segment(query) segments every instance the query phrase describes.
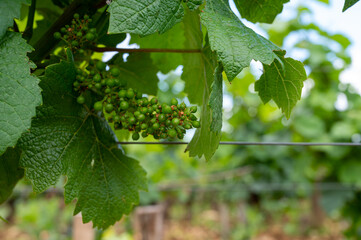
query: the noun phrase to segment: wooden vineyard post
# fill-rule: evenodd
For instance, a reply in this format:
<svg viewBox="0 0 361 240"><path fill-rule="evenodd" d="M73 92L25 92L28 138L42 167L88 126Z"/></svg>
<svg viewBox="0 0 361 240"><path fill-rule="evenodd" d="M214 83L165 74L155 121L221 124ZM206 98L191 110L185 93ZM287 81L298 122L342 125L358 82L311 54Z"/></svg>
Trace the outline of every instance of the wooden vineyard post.
<svg viewBox="0 0 361 240"><path fill-rule="evenodd" d="M135 240L163 240L164 222L164 205L153 205L150 206L137 207L134 214L133 223L133 227L135 235Z"/></svg>

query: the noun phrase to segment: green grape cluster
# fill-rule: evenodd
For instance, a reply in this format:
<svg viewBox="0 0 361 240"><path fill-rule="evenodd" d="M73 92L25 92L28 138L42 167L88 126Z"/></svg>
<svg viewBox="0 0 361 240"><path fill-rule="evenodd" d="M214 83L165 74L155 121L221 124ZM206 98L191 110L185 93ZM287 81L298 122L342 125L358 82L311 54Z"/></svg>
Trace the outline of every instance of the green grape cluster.
<svg viewBox="0 0 361 240"><path fill-rule="evenodd" d="M86 71L78 68L76 79L74 83L74 90L79 92L80 96L76 99L79 104L84 104L85 100L84 93L89 90L93 91L103 97L102 101L95 102L93 107L95 111L106 111L108 118L108 122L113 123L115 129L125 129L132 132L132 140L138 140L141 136L144 138L151 135L156 139L176 138L183 139L187 129L196 128L200 128L200 123L194 113L198 112L196 106L189 107L183 102L179 104L177 99L173 98L170 104L163 103L159 103L156 97L149 99L136 90L126 87L126 82L119 79L120 72L119 68L115 67L110 68L108 72L106 69L106 64L101 61L96 62L91 62Z"/></svg>
<svg viewBox="0 0 361 240"><path fill-rule="evenodd" d="M74 52L79 51L80 53L84 52L83 48L84 46L95 45L95 41L97 37L97 33L95 28L88 28L92 20L88 15L84 15L83 19L80 19L79 14L75 13L73 21L72 19L71 25L65 25L65 27L61 28L59 32L54 32L54 38L58 39L62 39Z"/></svg>

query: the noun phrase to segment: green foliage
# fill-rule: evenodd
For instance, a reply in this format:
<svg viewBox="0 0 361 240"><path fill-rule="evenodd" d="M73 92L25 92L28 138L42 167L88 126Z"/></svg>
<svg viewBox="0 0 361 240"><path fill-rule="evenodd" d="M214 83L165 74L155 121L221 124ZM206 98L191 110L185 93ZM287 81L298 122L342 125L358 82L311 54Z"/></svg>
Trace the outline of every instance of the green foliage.
<svg viewBox="0 0 361 240"><path fill-rule="evenodd" d="M23 152L20 164L26 169L26 177L32 181L34 190L40 192L57 183L60 175L65 174L68 180L65 186L65 200L68 204L75 199L78 199L74 214L82 212L84 222L93 221L94 226L105 228L119 220L123 214L128 214L132 208L133 204L137 204L139 200L138 190L146 190L145 173L135 160L125 156L120 148L116 145L114 136L104 119L89 112L83 107L77 103L72 89L72 85L75 78L75 68L73 62L62 62L55 65L49 66L41 82L41 86L44 91L43 96L44 104L37 109L37 117L33 120L31 131L22 136L19 145Z"/></svg>
<svg viewBox="0 0 361 240"><path fill-rule="evenodd" d="M256 1L240 0L235 0L234 2L242 17L254 23L258 22L267 23L272 23L277 15L282 12L283 8L283 4L284 4L290 1L288 0L260 0Z"/></svg>
<svg viewBox="0 0 361 240"><path fill-rule="evenodd" d="M141 37L137 35L132 35L130 43L134 43L138 44L142 48L150 48L173 49L181 49L184 47L184 43L188 41L188 38L186 41L183 31L187 31L184 28L183 23L178 23L172 28L168 31L160 35L157 33L144 37ZM167 73L172 70L176 69L178 66L182 64L182 55L178 53L168 53L151 53L151 57L154 63L162 73Z"/></svg>
<svg viewBox="0 0 361 240"><path fill-rule="evenodd" d="M258 91L261 98L264 103L268 103L272 98L285 114L288 119L291 113L292 108L295 106L297 101L301 99L301 94L303 85L303 81L306 80L307 76L302 63L291 58L284 58L285 51L280 52L275 52L278 57L270 66L263 65L264 69L264 73L259 80L255 83L255 90Z"/></svg>
<svg viewBox="0 0 361 240"><path fill-rule="evenodd" d="M23 177L24 173L23 169L19 168L19 161L21 152L17 148L13 149L14 148L8 148L6 152L1 156L0 157L0 187L1 185L0 192L0 204L4 202L11 194L13 189L19 180Z"/></svg>
<svg viewBox="0 0 361 240"><path fill-rule="evenodd" d="M351 7L359 1L360 0L345 0L345 3L342 11L344 12L345 11L349 8Z"/></svg>
<svg viewBox="0 0 361 240"><path fill-rule="evenodd" d="M16 143L21 134L30 128L31 119L35 114L35 107L41 104L41 90L38 85L38 78L30 74L30 68L34 68L35 66L26 56L27 53L33 50L21 37L20 33L8 32L4 36L0 41L0 119L0 155L5 152L7 147L13 147Z"/></svg>
<svg viewBox="0 0 361 240"><path fill-rule="evenodd" d="M223 98L223 80L222 76L223 68L220 64L215 70L215 77L214 81L212 85L212 90L210 96L209 102L209 106L211 110L212 119L211 122L210 131L217 133L221 132L222 124L222 120Z"/></svg>
<svg viewBox="0 0 361 240"><path fill-rule="evenodd" d="M228 5L228 1L224 0L209 0L201 15L202 22L207 28L212 50L216 51L218 58L222 63L226 74L229 81L231 81L246 67L248 67L252 59L260 61L264 64L271 64L275 58L278 58L274 51L279 49L278 47L246 26L237 18Z"/></svg>
<svg viewBox="0 0 361 240"><path fill-rule="evenodd" d="M30 4L30 0L2 0L0 3L0 39L4 36L8 28L8 27L13 26L13 19L15 18L19 18L20 16L20 9L22 4Z"/></svg>

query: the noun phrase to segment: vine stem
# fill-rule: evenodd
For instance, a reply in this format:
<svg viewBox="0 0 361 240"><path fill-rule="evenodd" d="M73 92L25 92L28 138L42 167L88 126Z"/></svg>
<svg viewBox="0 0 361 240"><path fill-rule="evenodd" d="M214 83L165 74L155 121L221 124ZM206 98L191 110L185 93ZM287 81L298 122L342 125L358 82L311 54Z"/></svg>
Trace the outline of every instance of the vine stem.
<svg viewBox="0 0 361 240"><path fill-rule="evenodd" d="M25 30L23 34L23 38L27 40L29 42L33 34L33 28L34 20L36 5L36 0L32 0L31 3L30 8L29 6L29 11L27 23Z"/></svg>
<svg viewBox="0 0 361 240"><path fill-rule="evenodd" d="M202 51L199 49L162 49L154 48L134 49L120 48L106 47L93 47L92 50L96 52L113 52L126 53L139 52L162 53L166 52L167 53L199 53Z"/></svg>

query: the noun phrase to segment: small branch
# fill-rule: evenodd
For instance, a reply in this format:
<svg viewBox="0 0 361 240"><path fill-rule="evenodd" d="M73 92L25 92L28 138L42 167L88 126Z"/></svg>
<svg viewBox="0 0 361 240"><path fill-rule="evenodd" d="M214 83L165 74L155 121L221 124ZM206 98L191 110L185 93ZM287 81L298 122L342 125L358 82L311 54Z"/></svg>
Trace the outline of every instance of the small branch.
<svg viewBox="0 0 361 240"><path fill-rule="evenodd" d="M29 42L33 34L33 30L34 18L36 6L36 0L32 0L31 5L29 8L29 11L27 23L25 30L23 34L23 38L27 40Z"/></svg>
<svg viewBox="0 0 361 240"><path fill-rule="evenodd" d="M96 52L113 52L126 53L139 52L162 53L166 52L167 53L199 53L202 51L199 49L158 49L154 48L138 49L132 49L120 48L104 47L98 48L100 47L95 47L90 49Z"/></svg>

